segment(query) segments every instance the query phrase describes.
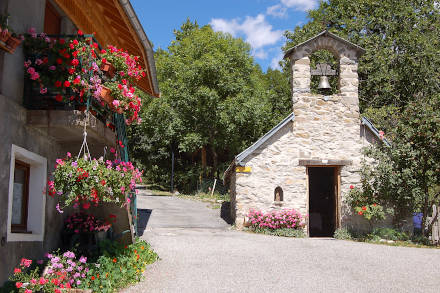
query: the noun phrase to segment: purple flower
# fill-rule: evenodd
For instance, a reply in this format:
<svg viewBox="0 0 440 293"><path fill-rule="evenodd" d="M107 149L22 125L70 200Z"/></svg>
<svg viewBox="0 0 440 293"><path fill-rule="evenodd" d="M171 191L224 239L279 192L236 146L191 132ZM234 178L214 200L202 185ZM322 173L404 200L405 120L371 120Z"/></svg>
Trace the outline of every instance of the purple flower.
<svg viewBox="0 0 440 293"><path fill-rule="evenodd" d="M87 257L81 256L79 260L79 262L84 263L86 263L87 259Z"/></svg>
<svg viewBox="0 0 440 293"><path fill-rule="evenodd" d="M71 163L71 166L76 167L77 167L77 162L75 161Z"/></svg>
<svg viewBox="0 0 440 293"><path fill-rule="evenodd" d="M56 66L53 65L49 67L49 70L56 70Z"/></svg>
<svg viewBox="0 0 440 293"><path fill-rule="evenodd" d="M56 208L59 213L63 213L63 212L60 208L59 202L58 204L57 202Z"/></svg>

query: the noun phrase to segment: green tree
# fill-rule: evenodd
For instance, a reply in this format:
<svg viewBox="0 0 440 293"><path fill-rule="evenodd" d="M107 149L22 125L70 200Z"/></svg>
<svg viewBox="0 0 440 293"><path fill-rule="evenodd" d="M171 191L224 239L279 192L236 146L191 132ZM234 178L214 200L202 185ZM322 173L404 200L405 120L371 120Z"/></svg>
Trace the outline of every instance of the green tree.
<svg viewBox="0 0 440 293"><path fill-rule="evenodd" d="M286 32L287 42L284 49L292 47L312 37L318 33L326 29L361 46L366 49L366 53L361 57L359 65L360 89L360 105L362 110L371 107L377 108L388 105L393 105L401 108L418 96L429 98L439 91L440 69L440 56L439 52L440 38L440 12L437 0L410 0L406 1L394 0L330 0L321 2L318 8L308 12L309 22L302 26L297 26L293 32Z"/></svg>
<svg viewBox="0 0 440 293"><path fill-rule="evenodd" d="M376 202L386 204L391 204L395 211L396 224L413 212L423 212L422 226L426 224L426 218L433 204L440 205L440 194L439 190L440 174L440 111L440 94L429 100L423 99L409 103L402 114L405 119L399 119L393 131L392 146L381 144L371 147L367 150L367 155L375 159L377 164L364 166L362 183L363 187L363 197L366 203Z"/></svg>
<svg viewBox="0 0 440 293"><path fill-rule="evenodd" d="M176 183L180 190L194 184L201 174L208 177L220 176L233 157L251 144L286 115L290 105L290 92L287 76L279 71L270 70L266 75L250 56L250 46L242 40L220 32L214 32L210 26L200 27L188 20L175 33L175 39L171 43L167 51L159 49L155 56L158 80L162 96L158 99L150 99L145 105L141 115L143 121L140 126L133 127L130 134L132 153L145 168L149 179L154 182L159 182L164 185L168 184L171 165L170 155L173 150L176 157ZM207 158L203 161L204 153Z"/></svg>

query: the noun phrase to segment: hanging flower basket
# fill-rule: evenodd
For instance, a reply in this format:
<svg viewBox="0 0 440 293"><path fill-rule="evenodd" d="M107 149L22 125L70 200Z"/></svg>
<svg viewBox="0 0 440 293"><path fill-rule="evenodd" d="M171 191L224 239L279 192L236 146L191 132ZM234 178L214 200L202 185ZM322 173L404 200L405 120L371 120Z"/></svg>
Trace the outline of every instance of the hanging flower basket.
<svg viewBox="0 0 440 293"><path fill-rule="evenodd" d="M135 189L135 184L141 182L141 177L142 173L130 162L112 161L108 160L104 161L102 157L98 159L83 158L77 159L72 158L70 152L65 159L57 159L56 169L53 173L54 181L48 181L48 192L50 196L57 197L60 203L57 206L58 211L67 206L72 206L76 207L82 205L82 209L88 209L92 204L96 205L101 202L112 202L124 206L130 202L129 196L131 191Z"/></svg>

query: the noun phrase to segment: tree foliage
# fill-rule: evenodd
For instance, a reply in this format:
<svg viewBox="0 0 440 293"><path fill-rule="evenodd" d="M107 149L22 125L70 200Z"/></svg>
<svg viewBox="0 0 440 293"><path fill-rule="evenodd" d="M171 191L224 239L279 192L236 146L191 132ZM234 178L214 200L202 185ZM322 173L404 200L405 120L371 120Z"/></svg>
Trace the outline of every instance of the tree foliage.
<svg viewBox="0 0 440 293"><path fill-rule="evenodd" d="M360 104L362 110L371 107L378 108L383 106L392 105L401 108L418 96L429 97L439 92L440 68L440 56L439 52L440 42L440 13L438 2L434 0L410 0L406 1L392 0L330 0L321 2L318 8L308 12L309 22L302 26L297 26L293 32L286 32L287 41L285 49L292 47L310 38L326 29L366 49L366 53L361 57L358 70L360 79Z"/></svg>
<svg viewBox="0 0 440 293"><path fill-rule="evenodd" d="M275 70L269 70L267 74L263 73L250 55L250 46L242 40L220 32L214 32L210 26L200 26L188 20L175 33L175 38L171 43L167 51L159 49L155 57L159 84L161 91L161 99L151 99L146 103L141 116L143 120L142 125L131 128L132 153L145 168L150 181L168 186L171 168L171 151L176 155L176 184L180 190L195 187L195 183L200 176L219 177L234 156L250 145L291 111L290 88L286 74ZM204 152L207 156L206 164L200 166Z"/></svg>
<svg viewBox="0 0 440 293"><path fill-rule="evenodd" d="M364 165L362 184L363 188L363 197L366 203L376 202L391 205L395 209L396 224L413 212L423 212L423 224L424 224L430 208L433 204L440 205L440 191L439 187L440 177L440 111L440 94L431 99L414 101L409 103L402 114L405 119L400 119L395 126L391 148L384 143L367 149L367 155L375 159L376 165Z"/></svg>

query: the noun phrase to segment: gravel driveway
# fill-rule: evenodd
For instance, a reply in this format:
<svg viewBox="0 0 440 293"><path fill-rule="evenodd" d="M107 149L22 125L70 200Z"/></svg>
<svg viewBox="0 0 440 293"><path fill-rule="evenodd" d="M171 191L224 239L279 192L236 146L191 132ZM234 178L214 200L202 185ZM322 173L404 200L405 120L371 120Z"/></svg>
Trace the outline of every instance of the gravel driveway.
<svg viewBox="0 0 440 293"><path fill-rule="evenodd" d="M122 292L440 292L440 250L415 248L395 247L329 239L304 239L284 238L233 231L219 216L219 210L208 209L204 203L172 197L146 196L145 192L139 196L138 209L150 216L142 238L150 243L162 259L147 268L146 280Z"/></svg>

